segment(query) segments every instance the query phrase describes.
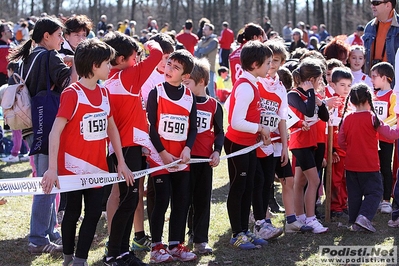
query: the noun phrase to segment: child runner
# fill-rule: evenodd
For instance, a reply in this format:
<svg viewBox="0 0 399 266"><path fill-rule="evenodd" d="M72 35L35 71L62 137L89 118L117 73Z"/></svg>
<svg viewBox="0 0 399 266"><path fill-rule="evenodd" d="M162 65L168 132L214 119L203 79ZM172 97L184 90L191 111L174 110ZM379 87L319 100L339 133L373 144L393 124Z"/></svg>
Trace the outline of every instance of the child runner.
<svg viewBox="0 0 399 266"><path fill-rule="evenodd" d="M345 165L346 175L346 182L348 191L349 223L353 225L349 228L353 231L360 231L365 229L371 232L376 231L371 222L378 208L379 203L383 193L383 188L378 157L378 139L377 132L385 137L389 139L395 139L399 137L399 129L392 130L389 125L385 125L379 120L373 105L371 88L361 82L352 88L345 105L344 114L345 115L349 100L356 108L356 112L349 114L344 118L340 127L338 138L339 145L346 151Z"/></svg>
<svg viewBox="0 0 399 266"><path fill-rule="evenodd" d="M331 217L347 217L345 212L347 212L347 193L344 173L345 171L344 164L346 153L338 144L338 126L343 114L343 105L338 106L338 107L330 109L330 118L332 122L333 130L332 177L331 188ZM330 85L336 93L332 95L340 98L342 102L344 102L350 91L353 78L349 68L342 68L338 67L333 69L331 77L332 80Z"/></svg>
<svg viewBox="0 0 399 266"><path fill-rule="evenodd" d="M320 84L323 72L320 64L317 60L308 58L303 60L293 73L294 82L296 87L288 93L288 103L294 114L298 117L299 121L292 126L289 147L296 159L294 185L295 203L295 212L299 221L313 228L313 233L321 233L325 232L329 229L323 226L317 219L315 215L315 204L317 191L320 181L317 170L314 155L317 144L317 129L316 124L318 117L324 121L328 121L328 111L324 103L317 97L315 97L315 90ZM307 187L304 195L304 189L307 184Z"/></svg>
<svg viewBox="0 0 399 266"><path fill-rule="evenodd" d="M151 41L145 45L151 53L148 58L136 64L137 54L139 47L135 40L129 36L116 32L107 34L104 38L104 42L108 44L116 50L117 56L111 61L112 67L109 78L105 83L110 92L110 96L116 127L117 125L121 138L123 155L128 166L131 171L143 170L142 155L142 147L149 143L148 128L148 124L141 94L141 87L161 59L162 55L162 50L158 43ZM132 229L134 215L139 198L139 179L131 186L124 182L113 185L118 186L119 192L115 189L111 191L110 200L119 194L119 202L116 209L107 207L108 225L111 228L110 233L108 247L108 253L104 259L105 265L111 265L118 260L119 257L129 253L129 248L130 236ZM117 163L114 153L112 156L115 164ZM132 251L131 258L136 259ZM110 203L109 206L115 206L115 204Z"/></svg>
<svg viewBox="0 0 399 266"><path fill-rule="evenodd" d="M272 57L272 51L266 45L261 42L256 40L247 42L242 48L240 56L241 66L243 71L241 75L234 85L230 99L228 110L228 127L224 144L226 155L255 144L260 134L264 144L270 144L270 132L269 128L259 123L261 111L259 91L257 85L257 77L265 77L269 68ZM238 156L228 158L228 166L230 183L230 187L227 202L227 208L232 230L232 236L230 240L230 244L239 249L253 249L259 246L267 244L267 241L257 237L248 229L248 217L249 217L256 165L257 163L255 150Z"/></svg>
<svg viewBox="0 0 399 266"><path fill-rule="evenodd" d="M150 263L161 263L175 260L186 261L194 260L198 257L184 246L185 229L189 204L189 193L190 187L189 168L185 163L189 162L191 152L197 133L197 114L195 97L188 88L182 85L182 81L188 79L194 64L194 57L187 50L177 50L170 55L165 68L165 82L157 85L155 89L150 92L147 104L148 118L150 125L150 139L159 155L161 160L155 161L150 158L150 167L172 163L180 158L182 163L171 169L161 170L151 174L150 179L153 183L155 190L155 203L151 218L151 222L152 249L150 259ZM162 242L162 237L166 211L169 204L171 200L171 209L169 225L169 245L166 250Z"/></svg>
<svg viewBox="0 0 399 266"><path fill-rule="evenodd" d="M278 237L284 231L272 225L267 206L270 200L266 198L262 199L263 194L267 197L275 197L270 189L276 173L279 178L282 185L282 196L286 214L285 233L310 231L314 229L303 224L296 220L294 209L294 196L293 189L294 181L291 166L288 155L287 132L286 122L288 115L287 90L281 81L277 72L284 63L287 57L287 53L283 44L278 41L269 41L266 43L273 53L271 65L266 78L258 77L258 83L261 102L266 111L261 113L262 122L271 128L272 137L281 137L270 146L262 146L257 150L258 160L265 163L261 163L266 184L263 188L263 190L257 189L258 185L254 187L253 205L256 222L254 228L254 234L266 240ZM256 210L259 203L264 205L261 220L257 220L258 215ZM263 158L258 158L262 154L272 154ZM261 193L262 194L256 201L256 195ZM292 87L292 75L291 78L291 83L288 87ZM266 162L271 160L271 164ZM269 168L264 167L269 164ZM258 184L256 180L257 175L254 182Z"/></svg>
<svg viewBox="0 0 399 266"><path fill-rule="evenodd" d="M211 158L211 162L190 164L190 169L191 189L190 200L191 204L188 219L189 234L192 238L194 245L194 251L203 254L212 252L212 248L208 244L209 240L208 235L210 219L210 214L213 172L212 167L218 166L224 139L223 122L223 111L221 105L213 98L206 94L206 87L209 80L209 72L210 66L206 59L197 59L194 63L194 67L190 75L190 78L184 81L184 85L188 87L196 97L197 111L197 129L198 133L191 152L192 158Z"/></svg>
<svg viewBox="0 0 399 266"><path fill-rule="evenodd" d="M364 46L356 45L354 45L349 48L349 55L348 62L353 76L353 80L352 85L362 82L372 88L373 86L372 82L370 77L364 73L363 73L362 69L365 62L365 50Z"/></svg>
<svg viewBox="0 0 399 266"><path fill-rule="evenodd" d="M394 111L396 103L396 95L391 88L391 85L395 77L395 73L391 64L387 62L381 62L374 65L371 69L370 75L374 88L375 97L374 102L374 107L377 115L380 120L392 127L396 124L396 115ZM392 206L390 201L392 192L392 187L393 183L392 176L392 158L394 145L394 141L383 137L384 136L379 135L379 151L378 151L380 162L380 169L383 179L383 200L380 205L381 213L391 214L392 210Z"/></svg>
<svg viewBox="0 0 399 266"><path fill-rule="evenodd" d="M109 137L114 146L118 161L118 175L124 177L127 183L133 184L133 175L124 163L119 135L112 116L107 90L97 84L97 81L106 79L109 72L109 61L114 55L115 51L107 45L96 39L84 41L77 47L75 58L76 70L81 79L64 90L61 96L60 107L50 135L49 168L44 174L42 181L44 193L51 193L54 183L60 188L59 180L57 175L75 175L99 173L107 173L106 153L107 137ZM101 215L101 201L103 194L103 188L93 188L66 192L67 202L62 227L64 261L62 265L87 265L88 254L95 232L98 221ZM80 217L82 205L82 197L85 204L85 214L79 231L79 235L74 256L76 225ZM90 126L94 124L98 125L98 130ZM99 152L96 156L91 155L93 151Z"/></svg>

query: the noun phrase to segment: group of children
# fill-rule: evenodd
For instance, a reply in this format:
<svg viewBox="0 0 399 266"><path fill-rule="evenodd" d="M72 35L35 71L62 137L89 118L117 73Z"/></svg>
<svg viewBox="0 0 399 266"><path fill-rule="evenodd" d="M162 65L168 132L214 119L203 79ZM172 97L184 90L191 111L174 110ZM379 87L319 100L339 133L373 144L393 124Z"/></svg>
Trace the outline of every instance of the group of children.
<svg viewBox="0 0 399 266"><path fill-rule="evenodd" d="M380 63L371 68L371 82L377 89L378 102L373 102L371 88L363 83L353 83L353 75L349 69L341 67L329 67L329 63L311 55L301 61L292 74L283 71L281 77L277 74L286 60L287 53L283 44L276 41L262 42L263 30L249 23L244 31L246 40L233 57L240 60L230 98L225 105L228 115L228 127L224 137L222 107L216 100L206 94L206 87L209 81L209 61L196 59L186 50L173 51L172 42L162 34L156 35L145 45L150 55L142 61L139 55L141 49L132 38L115 32L105 36L103 42L94 39L82 41L75 50L75 64L77 73L81 78L63 91L59 110L50 135L49 167L43 176L43 191L50 194L55 183L59 187L58 175L98 173L115 171L127 181L113 185L107 206L109 237L104 265L147 265L135 256L134 249L151 249L150 263L197 260L197 254L212 253L208 238L212 184L212 167L218 166L223 145L227 155L262 142L262 146L249 152L228 158L228 170L230 186L227 202L227 209L232 231L231 245L240 249L256 249L282 234L283 230L273 226L268 208L271 187L276 174L282 183L286 233L302 232L325 233L328 229L317 220L315 207L320 183L319 172L324 154L319 148L325 139L326 122L330 119L334 124L333 177L332 210L338 214L348 209L351 230L376 231L371 222L382 199L389 202L391 191L388 187L389 177L384 178L384 198L379 161L389 156L383 151L378 159L378 139L386 143L385 151L392 151L392 139L399 138L399 131L389 128L396 123L392 116L393 104L390 86L394 76L388 63ZM101 212L102 187L67 193L67 204L62 225L62 240L65 265L85 265ZM150 168L169 164L179 160L180 164L152 173L148 180L147 206L151 235L151 239L144 233L143 178L135 181L132 172ZM170 201L171 206L168 246L162 242L165 216ZM84 198L85 214L75 248L76 226ZM350 61L353 71L357 71L361 49L354 49ZM190 238L194 245L194 253L184 246L187 219ZM254 231L250 230L248 220L252 204L255 220ZM209 158L211 162L186 164L192 158ZM326 71L331 77L328 88L323 86L323 76ZM129 240L134 223L135 235L132 247ZM293 168L289 160L288 148L293 153ZM107 166L107 146L112 163ZM98 80L105 80L104 86L97 84ZM318 92L325 89L325 98ZM98 151L97 156L92 156L92 150Z"/></svg>

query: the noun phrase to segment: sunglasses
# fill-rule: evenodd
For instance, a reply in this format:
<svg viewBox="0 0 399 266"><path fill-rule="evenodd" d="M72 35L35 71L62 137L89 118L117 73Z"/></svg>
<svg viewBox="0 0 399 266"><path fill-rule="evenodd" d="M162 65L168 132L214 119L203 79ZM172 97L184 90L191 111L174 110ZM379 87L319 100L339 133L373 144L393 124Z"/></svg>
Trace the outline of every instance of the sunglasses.
<svg viewBox="0 0 399 266"><path fill-rule="evenodd" d="M375 6L379 6L379 5L384 3L388 3L390 1L371 1L371 3L370 1L371 5Z"/></svg>

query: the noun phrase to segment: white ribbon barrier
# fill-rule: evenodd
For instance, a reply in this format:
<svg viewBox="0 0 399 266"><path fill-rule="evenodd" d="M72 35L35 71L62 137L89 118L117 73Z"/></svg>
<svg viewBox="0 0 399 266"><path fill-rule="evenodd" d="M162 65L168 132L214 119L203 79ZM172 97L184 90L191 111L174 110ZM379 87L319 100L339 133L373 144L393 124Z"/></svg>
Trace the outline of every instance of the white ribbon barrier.
<svg viewBox="0 0 399 266"><path fill-rule="evenodd" d="M64 175L58 177L61 189L54 187L51 193L56 193L80 190L85 189L105 186L111 184L125 181L124 177L118 177L118 173L109 173L105 172L103 173L80 175ZM31 178L26 178L0 179L0 196L36 195L43 194L41 183L43 177L35 177ZM135 179L139 178L157 171L174 166L182 160L180 159L169 164L139 171L133 173Z"/></svg>

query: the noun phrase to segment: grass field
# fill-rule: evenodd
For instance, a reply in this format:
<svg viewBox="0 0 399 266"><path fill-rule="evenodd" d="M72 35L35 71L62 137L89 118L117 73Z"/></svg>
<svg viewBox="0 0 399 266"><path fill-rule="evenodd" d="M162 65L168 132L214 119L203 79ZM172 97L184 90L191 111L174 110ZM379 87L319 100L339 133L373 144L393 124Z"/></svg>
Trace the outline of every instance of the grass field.
<svg viewBox="0 0 399 266"><path fill-rule="evenodd" d="M226 202L228 190L228 179L226 162L222 161L221 165L215 169L211 214L210 245L215 249L212 255L199 256L197 261L189 263L169 263L168 265L273 265L330 265L321 263L318 253L320 245L347 245L366 246L383 245L389 247L398 245L398 229L388 227L386 222L390 219L389 215L378 213L373 221L377 230L377 233L358 233L350 232L345 226L345 221L333 221L327 224L329 230L326 234L317 235L310 233L305 234L283 235L276 240L269 242L269 245L258 250L242 251L232 248L228 243L231 233L226 207ZM32 256L27 250L31 202L32 196L16 196L14 197L7 197L8 203L0 207L0 266L13 265L61 265L63 257L50 255ZM102 265L102 260L104 249L104 245L107 240L106 225L105 219L101 218L98 224L96 237L89 255L89 265ZM0 178L13 178L30 176L30 163L6 164L0 161ZM273 219L274 225L283 226L284 218L283 214L278 214ZM146 262L149 262L149 253L140 253L137 255ZM164 239L167 240L167 221L166 224ZM277 195L280 203L281 203L281 195ZM147 231L148 233L148 225L146 220Z"/></svg>

